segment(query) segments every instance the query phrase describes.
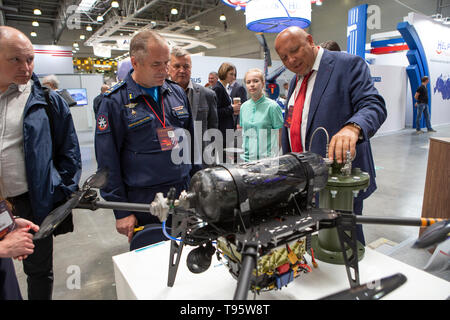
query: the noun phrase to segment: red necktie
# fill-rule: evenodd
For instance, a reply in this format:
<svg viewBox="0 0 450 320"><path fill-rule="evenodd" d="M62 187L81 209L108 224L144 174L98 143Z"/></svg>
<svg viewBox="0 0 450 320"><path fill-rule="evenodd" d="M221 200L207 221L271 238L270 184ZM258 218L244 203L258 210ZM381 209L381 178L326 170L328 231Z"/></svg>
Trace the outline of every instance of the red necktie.
<svg viewBox="0 0 450 320"><path fill-rule="evenodd" d="M295 100L294 107L290 129L290 133L291 147L292 152L303 152L301 134L301 129L302 115L305 99L307 89L307 85L309 78L314 70L310 70L312 71L306 75L303 80L301 85L300 90Z"/></svg>

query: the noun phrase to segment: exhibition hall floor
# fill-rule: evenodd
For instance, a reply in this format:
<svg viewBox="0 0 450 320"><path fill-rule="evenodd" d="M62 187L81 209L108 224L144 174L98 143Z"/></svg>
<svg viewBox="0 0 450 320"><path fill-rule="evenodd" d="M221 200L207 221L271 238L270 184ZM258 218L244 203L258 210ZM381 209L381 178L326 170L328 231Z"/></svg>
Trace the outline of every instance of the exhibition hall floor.
<svg viewBox="0 0 450 320"><path fill-rule="evenodd" d="M54 238L54 276L55 280L53 296L54 300L113 300L117 298L116 294L112 256L127 252L129 248L127 238L117 233L112 210L102 209L95 211L76 209L74 213L75 232ZM435 126L437 132L416 135L414 129L407 129L394 133L375 137L371 139L376 168L378 190L364 202L364 214L372 216L403 217L421 217L424 188L426 175L429 143L429 137L450 137L450 125ZM431 255L428 251L411 249L411 245L418 235L419 228L375 225L365 225L364 230L367 244L379 251L420 269L426 264ZM82 182L96 170L96 165L92 132L78 132L83 163ZM23 297L27 299L26 280L21 263L14 261ZM450 282L450 272L435 274ZM185 263L183 256L180 263Z"/></svg>

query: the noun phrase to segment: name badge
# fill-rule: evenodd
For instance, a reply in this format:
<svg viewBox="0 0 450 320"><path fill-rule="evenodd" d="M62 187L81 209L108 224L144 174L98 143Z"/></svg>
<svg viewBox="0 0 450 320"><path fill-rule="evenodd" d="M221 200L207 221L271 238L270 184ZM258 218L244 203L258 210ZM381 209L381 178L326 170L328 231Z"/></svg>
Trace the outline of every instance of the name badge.
<svg viewBox="0 0 450 320"><path fill-rule="evenodd" d="M285 119L284 126L288 128L292 127L291 126L293 114L294 106L290 105L288 109L288 113Z"/></svg>
<svg viewBox="0 0 450 320"><path fill-rule="evenodd" d="M163 151L171 150L177 147L178 147L178 140L175 134L175 131L173 127L168 127L164 128L157 128L157 133L161 149Z"/></svg>
<svg viewBox="0 0 450 320"><path fill-rule="evenodd" d="M4 237L7 234L14 229L15 225L14 218L5 200L0 201L0 239Z"/></svg>

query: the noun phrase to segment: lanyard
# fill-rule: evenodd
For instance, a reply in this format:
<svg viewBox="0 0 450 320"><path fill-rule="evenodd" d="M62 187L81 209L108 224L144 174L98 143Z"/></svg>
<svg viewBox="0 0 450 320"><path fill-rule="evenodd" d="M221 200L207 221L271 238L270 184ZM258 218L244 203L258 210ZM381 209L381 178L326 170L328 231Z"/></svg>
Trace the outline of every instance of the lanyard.
<svg viewBox="0 0 450 320"><path fill-rule="evenodd" d="M165 115L164 107L163 96L161 96L161 102L162 108L163 118L164 122L163 120L162 122L158 115L154 110L150 104L148 102L144 96L143 97L145 101L149 107L153 112L164 128L165 128Z"/></svg>

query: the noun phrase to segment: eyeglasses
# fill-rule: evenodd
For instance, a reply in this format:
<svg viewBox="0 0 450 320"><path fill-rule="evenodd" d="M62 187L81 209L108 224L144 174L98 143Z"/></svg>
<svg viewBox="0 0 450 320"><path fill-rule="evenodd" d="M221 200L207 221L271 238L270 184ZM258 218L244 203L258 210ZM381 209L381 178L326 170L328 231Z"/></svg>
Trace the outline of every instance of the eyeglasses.
<svg viewBox="0 0 450 320"><path fill-rule="evenodd" d="M177 70L183 68L185 70L189 70L191 69L191 65L187 64L183 65L178 64L174 64L173 66L172 64L172 68L176 69Z"/></svg>

